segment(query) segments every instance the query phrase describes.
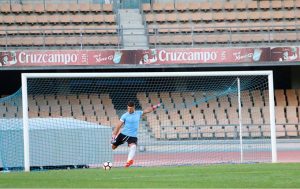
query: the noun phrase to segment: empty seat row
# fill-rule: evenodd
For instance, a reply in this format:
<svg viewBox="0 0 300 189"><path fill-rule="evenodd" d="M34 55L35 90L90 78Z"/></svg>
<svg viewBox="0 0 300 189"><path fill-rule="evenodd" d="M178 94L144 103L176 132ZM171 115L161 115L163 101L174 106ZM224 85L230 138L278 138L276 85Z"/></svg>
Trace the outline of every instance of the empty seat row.
<svg viewBox="0 0 300 189"><path fill-rule="evenodd" d="M242 43L240 44L249 43L267 43L292 42L296 42L300 40L300 35L297 34L297 32L283 32L281 33L276 33L272 34L264 33L257 33L253 34L247 33L235 33L227 34L229 33L221 34L223 33L217 34L196 34L192 35L188 34L184 35L180 34L172 35L149 35L149 43L151 47L161 45L186 45L193 46L199 44L221 44Z"/></svg>
<svg viewBox="0 0 300 189"><path fill-rule="evenodd" d="M84 36L84 35L95 34L115 34L119 33L117 26L113 25L95 25L91 24L93 25L84 25L70 26L72 25L66 26L62 26L58 25L54 26L49 25L41 26L37 25L33 26L0 26L0 36L10 36L6 38L8 38L12 35L18 35L22 36L27 35L35 36L54 35L54 36L59 35L67 35L80 36L80 34Z"/></svg>
<svg viewBox="0 0 300 189"><path fill-rule="evenodd" d="M257 33L262 32L265 34L271 35L275 31L297 31L298 27L299 21L291 21L286 22L286 21L279 22L257 22L252 24L246 23L210 23L204 24L186 23L178 24L180 23L157 24L152 24L148 25L148 34L173 33L205 33L232 32L236 33L237 32L244 32L253 33L251 32Z"/></svg>
<svg viewBox="0 0 300 189"><path fill-rule="evenodd" d="M239 127L235 126L227 126L223 127L217 126L190 126L192 127L180 126L175 127L173 126L165 126L158 128L153 128L152 131L153 136L158 139L166 139L170 140L185 139L218 139L233 138L237 139L240 135L240 131ZM269 126L242 126L242 134L243 138L270 138L271 134ZM291 138L300 136L299 126L293 125L276 125L276 137L281 138L286 137Z"/></svg>
<svg viewBox="0 0 300 189"><path fill-rule="evenodd" d="M0 16L0 22L4 25L15 25L13 24L20 25L35 25L56 24L61 24L65 25L76 24L88 24L95 23L99 24L103 23L110 24L115 24L116 20L115 15L111 14L112 15L104 15L100 14L94 15L88 14L90 15L81 15L83 14L71 15L68 14L64 15L37 15L39 16L33 15L6 15Z"/></svg>
<svg viewBox="0 0 300 189"><path fill-rule="evenodd" d="M157 113L149 117L150 120L170 120L174 124L185 124L190 120L201 120L203 124L213 125L217 123L221 125L234 124L238 124L239 122L238 109L235 107L230 107L202 108L192 107L192 109L181 109L176 111L175 107L169 114L165 110ZM246 124L266 124L270 123L270 118L269 107L253 107L249 108L242 108L241 112L242 116L242 122ZM300 111L299 107L293 106L282 107L280 106L276 106L275 115L275 119L276 123L280 124L284 124L286 123L291 124L295 124L299 123Z"/></svg>
<svg viewBox="0 0 300 189"><path fill-rule="evenodd" d="M82 3L78 4L74 3L66 4L32 4L28 3L30 4L1 4L0 9L0 13L6 14L13 13L19 14L20 13L25 13L27 14L36 13L40 14L45 13L61 13L63 14L67 12L74 13L80 12L85 13L91 12L100 13L98 12L112 13L113 11L113 5L111 4L96 4Z"/></svg>
<svg viewBox="0 0 300 189"><path fill-rule="evenodd" d="M3 46L13 47L17 47L38 46L91 46L119 46L120 44L120 40L118 36L110 35L105 35L103 36L82 36L84 37L76 36L57 36L33 37L28 36L3 38L0 37L0 46L5 47Z"/></svg>
<svg viewBox="0 0 300 189"><path fill-rule="evenodd" d="M242 11L249 10L247 11L261 10L265 11L270 10L282 10L280 9L290 10L296 8L300 8L300 1L298 0L295 1L291 0L287 0L285 1L229 1L201 2L189 2L183 3L179 2L173 3L163 3L143 4L142 9L144 13L153 12L171 12L176 11L180 12L193 11L231 11L235 10Z"/></svg>
<svg viewBox="0 0 300 189"><path fill-rule="evenodd" d="M237 12L223 13L224 12L216 13L203 13L199 12L193 13L161 13L155 14L150 13L145 15L145 20L147 24L152 23L178 22L193 22L197 23L202 22L230 22L245 21L252 22L261 20L262 21L266 21L271 20L275 21L282 20L297 20L299 16L299 11L291 11L287 12L283 11L279 11L274 13L270 12L245 12L241 13Z"/></svg>
<svg viewBox="0 0 300 189"><path fill-rule="evenodd" d="M171 104L171 106L175 107L180 104L185 103L185 107L188 107L189 103L195 105L195 102L202 102L197 104L203 108L212 107L225 107L223 108L232 107L237 107L237 95L233 94L221 96L215 96L215 94L210 92L197 91L193 93L168 93L164 92L160 93L155 92L145 93L137 93L137 99L139 99L141 105L145 108L150 105L149 103L155 104L163 102L165 106ZM241 101L242 107L259 107L268 106L269 103L268 90L255 90L251 91L245 90L241 92ZM287 90L279 89L275 89L274 99L276 106L298 106L300 97L300 89L285 89ZM203 101L206 97L210 97L210 100ZM204 36L202 41L205 41Z"/></svg>

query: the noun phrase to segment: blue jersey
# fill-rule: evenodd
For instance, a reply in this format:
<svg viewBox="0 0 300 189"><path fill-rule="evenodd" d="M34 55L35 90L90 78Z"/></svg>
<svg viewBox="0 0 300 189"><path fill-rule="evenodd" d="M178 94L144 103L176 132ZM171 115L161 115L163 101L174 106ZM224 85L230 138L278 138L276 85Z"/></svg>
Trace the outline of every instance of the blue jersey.
<svg viewBox="0 0 300 189"><path fill-rule="evenodd" d="M128 112L122 115L120 119L124 124L124 126L121 133L125 135L133 137L137 137L137 133L139 125L139 122L141 117L143 113L143 111L134 111L134 112L130 114Z"/></svg>

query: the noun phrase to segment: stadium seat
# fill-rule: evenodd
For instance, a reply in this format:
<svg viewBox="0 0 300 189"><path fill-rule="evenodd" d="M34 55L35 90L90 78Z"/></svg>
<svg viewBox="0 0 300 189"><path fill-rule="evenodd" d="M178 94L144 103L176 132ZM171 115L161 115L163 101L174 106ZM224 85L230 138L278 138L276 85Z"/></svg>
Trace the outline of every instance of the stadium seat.
<svg viewBox="0 0 300 189"><path fill-rule="evenodd" d="M285 97L284 90L282 89L280 90L275 90L275 94L276 106L285 106L287 105Z"/></svg>
<svg viewBox="0 0 300 189"><path fill-rule="evenodd" d="M38 14L41 14L45 12L44 4L38 4L40 3L34 5L34 12Z"/></svg>
<svg viewBox="0 0 300 189"><path fill-rule="evenodd" d="M85 14L89 12L90 12L90 5L87 3L79 3L78 6L78 11ZM75 6L74 8L76 8Z"/></svg>
<svg viewBox="0 0 300 189"><path fill-rule="evenodd" d="M295 5L294 3L294 8L295 8L299 9L300 7L300 1L298 0L296 0L294 1Z"/></svg>
<svg viewBox="0 0 300 189"><path fill-rule="evenodd" d="M37 16L35 15L28 15L27 17L26 15L26 20L27 24L34 25L37 23Z"/></svg>
<svg viewBox="0 0 300 189"><path fill-rule="evenodd" d="M20 4L11 4L11 12L17 14L19 14L23 12L22 7L22 5Z"/></svg>
<svg viewBox="0 0 300 189"><path fill-rule="evenodd" d="M225 130L223 126L221 126L217 125L219 126L214 126L212 127L212 131L214 134L214 136L215 138L224 139L226 135L225 134Z"/></svg>
<svg viewBox="0 0 300 189"><path fill-rule="evenodd" d="M190 137L189 134L189 129L188 131L187 127L183 126L177 126L176 129L175 128L177 135L178 133L178 138L181 139L188 139Z"/></svg>
<svg viewBox="0 0 300 189"><path fill-rule="evenodd" d="M276 136L279 137L285 137L286 135L286 133L285 126L280 124L276 124Z"/></svg>
<svg viewBox="0 0 300 189"><path fill-rule="evenodd" d="M94 116L95 114L95 112L92 104L86 104L82 105L83 114L86 116Z"/></svg>
<svg viewBox="0 0 300 189"><path fill-rule="evenodd" d="M193 2L189 2L188 6L188 10L191 11L196 12L194 11L199 11L202 5L198 2L192 1Z"/></svg>
<svg viewBox="0 0 300 189"><path fill-rule="evenodd" d="M209 139L207 138L213 138L214 137L214 133L213 132L212 127L208 126L202 126L200 127L201 137Z"/></svg>
<svg viewBox="0 0 300 189"><path fill-rule="evenodd" d="M256 1L249 1L247 4L247 9L251 11L254 11L258 10L258 2Z"/></svg>
<svg viewBox="0 0 300 189"><path fill-rule="evenodd" d="M63 117L72 117L72 106L70 105L64 104L66 105L62 105L61 108L61 112Z"/></svg>
<svg viewBox="0 0 300 189"><path fill-rule="evenodd" d="M148 3L143 3L142 5L142 9L144 13L148 13L151 12L151 5Z"/></svg>
<svg viewBox="0 0 300 189"><path fill-rule="evenodd" d="M102 8L103 12L108 13L113 13L113 4L103 4Z"/></svg>
<svg viewBox="0 0 300 189"><path fill-rule="evenodd" d="M110 122L106 116L102 116L104 117L98 117L98 123L102 124L100 125L109 126L116 126L112 124L111 124L111 120ZM90 120L91 118L95 119L93 116L90 116ZM115 119L112 123L115 123L116 122Z"/></svg>
<svg viewBox="0 0 300 189"><path fill-rule="evenodd" d="M255 107L263 107L264 105L263 96L262 98L261 91L259 90L255 90L251 92L251 94L253 101Z"/></svg>
<svg viewBox="0 0 300 189"><path fill-rule="evenodd" d="M270 1L271 5L271 8L275 10L281 10L282 8L282 2L280 1Z"/></svg>
<svg viewBox="0 0 300 189"><path fill-rule="evenodd" d="M115 126L120 122L120 118L118 116L114 115L110 115L109 118L110 124L109 125L113 127L114 126Z"/></svg>
<svg viewBox="0 0 300 189"><path fill-rule="evenodd" d="M286 126L285 124L286 133L288 137L295 137L299 136L298 133L298 131L296 125L290 124L292 125L288 124Z"/></svg>
<svg viewBox="0 0 300 189"><path fill-rule="evenodd" d="M289 10L290 10L294 8L294 2L290 0L285 0L287 1L283 1L282 4L283 8Z"/></svg>
<svg viewBox="0 0 300 189"><path fill-rule="evenodd" d="M179 12L184 12L188 10L188 3L176 2L175 5L175 9Z"/></svg>
<svg viewBox="0 0 300 189"><path fill-rule="evenodd" d="M212 7L211 3L209 2L200 2L200 10L206 12L210 11Z"/></svg>
<svg viewBox="0 0 300 189"><path fill-rule="evenodd" d="M189 127L190 137L193 139L197 138L195 139L201 138L201 133L199 128L201 127L195 126L192 127Z"/></svg>
<svg viewBox="0 0 300 189"><path fill-rule="evenodd" d="M164 11L167 12L173 12L175 9L174 3L165 3L164 6Z"/></svg>
<svg viewBox="0 0 300 189"><path fill-rule="evenodd" d="M96 116L86 116L86 121L93 123L99 124L98 117Z"/></svg>
<svg viewBox="0 0 300 189"><path fill-rule="evenodd" d="M101 4L90 4L90 11L93 13L101 13L102 12L102 8Z"/></svg>
<svg viewBox="0 0 300 189"><path fill-rule="evenodd" d="M247 5L245 1L238 1L237 3L236 1L235 8L236 10L241 11L245 11L247 7ZM230 4L234 4L231 2L227 3Z"/></svg>
<svg viewBox="0 0 300 189"><path fill-rule="evenodd" d="M299 120L297 114L297 107L295 106L287 106L286 109L286 115L287 123L291 124L295 124L299 123Z"/></svg>
<svg viewBox="0 0 300 189"><path fill-rule="evenodd" d="M3 19L3 23L9 25L15 24L15 18L16 20L15 16L11 15L4 15L2 19Z"/></svg>
<svg viewBox="0 0 300 189"><path fill-rule="evenodd" d="M243 107L251 107L253 106L253 102L252 102L250 94L248 90L244 90L246 91L241 91L241 102Z"/></svg>
<svg viewBox="0 0 300 189"><path fill-rule="evenodd" d="M0 8L0 12L4 14L7 14L11 12L10 4L6 3L2 4L1 4Z"/></svg>
<svg viewBox="0 0 300 189"><path fill-rule="evenodd" d="M284 108L285 107L280 106L276 106L275 109L275 118L276 124L283 124L287 122L286 119Z"/></svg>
<svg viewBox="0 0 300 189"><path fill-rule="evenodd" d="M287 102L288 106L298 106L298 101L295 89L287 89L286 92Z"/></svg>
<svg viewBox="0 0 300 189"><path fill-rule="evenodd" d="M262 10L266 11L270 9L270 1L261 1L260 0L259 5L260 10Z"/></svg>
<svg viewBox="0 0 300 189"><path fill-rule="evenodd" d="M264 123L262 113L261 115L261 111L260 107L251 107L251 115L253 124L257 124L260 125Z"/></svg>
<svg viewBox="0 0 300 189"><path fill-rule="evenodd" d="M69 4L66 3L62 3L58 5L57 8L57 12L61 14L65 14L69 12Z"/></svg>
<svg viewBox="0 0 300 189"><path fill-rule="evenodd" d="M155 12L162 12L164 9L164 4L162 3L153 3L152 6L152 10Z"/></svg>
<svg viewBox="0 0 300 189"><path fill-rule="evenodd" d="M234 125L239 123L239 118L237 110L238 109L234 107L230 107L228 108L227 109L227 113L229 121L229 124Z"/></svg>
<svg viewBox="0 0 300 189"><path fill-rule="evenodd" d="M53 14L57 12L58 8L58 4L54 4L51 3L47 4L45 6L45 11L50 14Z"/></svg>
<svg viewBox="0 0 300 189"><path fill-rule="evenodd" d="M39 113L39 117L49 117L50 115L50 106L46 105L43 105L39 106L39 111L40 109Z"/></svg>

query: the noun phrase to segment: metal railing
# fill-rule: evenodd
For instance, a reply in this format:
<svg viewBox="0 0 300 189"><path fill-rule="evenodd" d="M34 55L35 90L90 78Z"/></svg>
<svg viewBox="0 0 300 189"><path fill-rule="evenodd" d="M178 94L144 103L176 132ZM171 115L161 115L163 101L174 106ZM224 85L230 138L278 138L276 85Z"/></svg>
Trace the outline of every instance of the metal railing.
<svg viewBox="0 0 300 189"><path fill-rule="evenodd" d="M174 47L203 47L222 46L226 47L239 46L251 46L294 45L298 45L300 40L299 26L294 25L291 29L291 25L286 26L265 26L255 29L251 26L247 27L249 30L242 30L238 26L234 27L203 27L199 26L166 28L159 26L151 26L144 28L135 28L127 29L125 33L121 27L101 29L97 28L84 28L80 29L76 28L60 29L20 29L16 30L10 29L0 29L0 46L5 49L33 47L42 48L62 48L66 47L79 49L94 48L106 48L123 49L123 40L125 36L137 37L146 35L148 42L149 48ZM130 29L137 31L137 30L141 30L137 35L127 34ZM138 44L133 44L133 46L138 46ZM51 40L58 40L54 42Z"/></svg>
<svg viewBox="0 0 300 189"><path fill-rule="evenodd" d="M121 40L120 30L115 28L97 29L98 28L81 29L76 28L72 29L34 29L4 30L0 30L0 46L3 50L20 49L77 49L81 50L86 49L105 48L116 49L120 49L122 41Z"/></svg>

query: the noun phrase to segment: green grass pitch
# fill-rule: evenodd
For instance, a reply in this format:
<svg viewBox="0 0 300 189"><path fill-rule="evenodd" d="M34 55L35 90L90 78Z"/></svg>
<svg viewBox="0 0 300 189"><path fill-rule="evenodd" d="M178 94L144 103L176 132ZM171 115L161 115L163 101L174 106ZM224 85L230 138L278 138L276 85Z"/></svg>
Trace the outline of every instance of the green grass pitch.
<svg viewBox="0 0 300 189"><path fill-rule="evenodd" d="M3 188L300 188L300 163L280 163L276 164L234 164L216 165L194 166L166 167L144 168L140 167L120 168L114 168L108 172L101 169L85 169L63 170L41 171L34 171L29 173L21 172L0 173L0 187Z"/></svg>

